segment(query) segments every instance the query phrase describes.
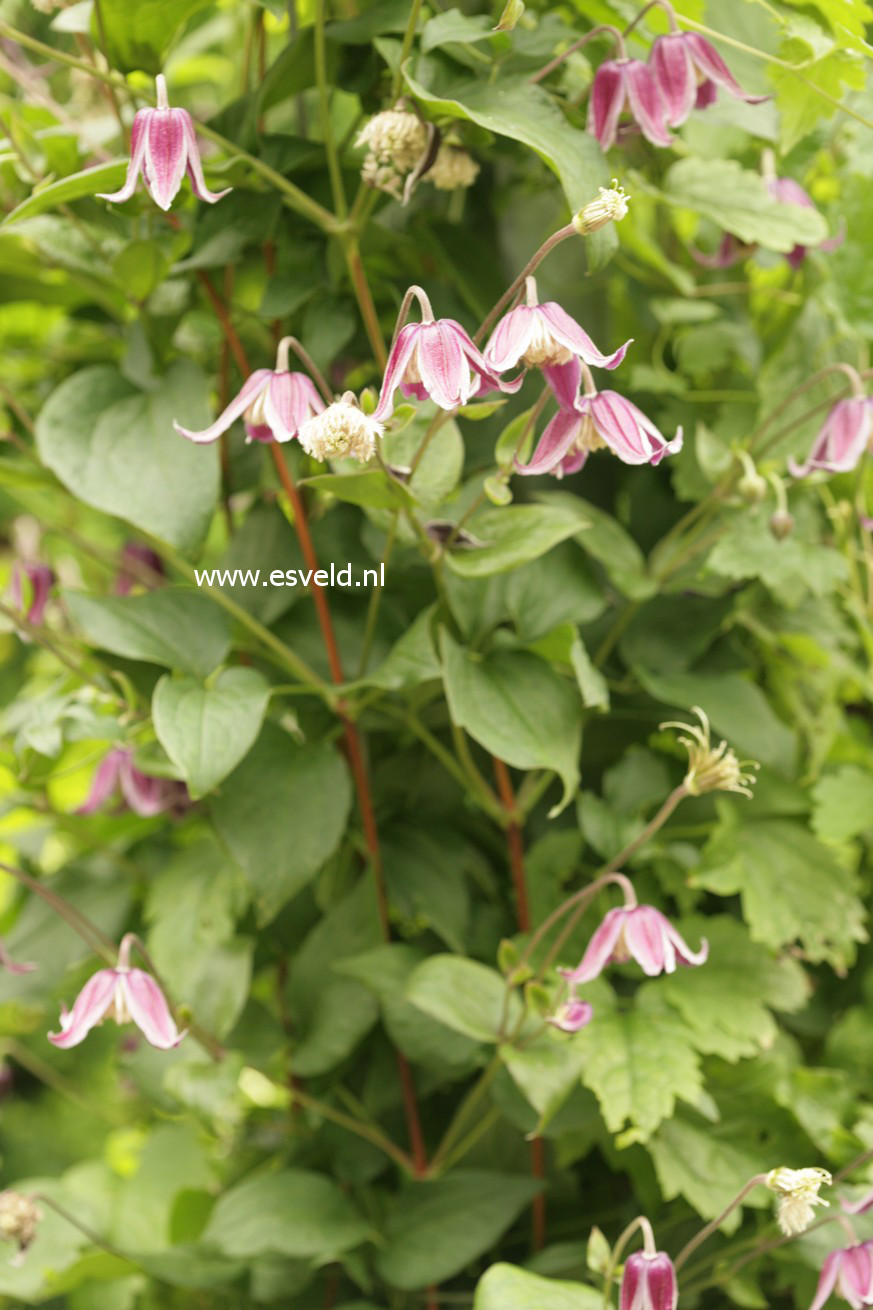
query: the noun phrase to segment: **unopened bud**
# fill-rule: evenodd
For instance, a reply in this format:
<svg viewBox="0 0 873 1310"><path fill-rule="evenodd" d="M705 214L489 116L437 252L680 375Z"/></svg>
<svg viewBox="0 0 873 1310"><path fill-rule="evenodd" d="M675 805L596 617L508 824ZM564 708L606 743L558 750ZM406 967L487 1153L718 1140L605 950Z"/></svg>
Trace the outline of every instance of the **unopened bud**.
<svg viewBox="0 0 873 1310"><path fill-rule="evenodd" d="M13 1190L7 1190L0 1193L0 1238L15 1243L18 1249L13 1259L12 1264L20 1264L28 1248L35 1238L42 1215L31 1197Z"/></svg>
<svg viewBox="0 0 873 1310"><path fill-rule="evenodd" d="M738 484L738 491L743 500L750 504L758 504L767 496L768 484L765 478L752 468L743 475Z"/></svg>
<svg viewBox="0 0 873 1310"><path fill-rule="evenodd" d="M782 540L790 536L794 528L794 517L786 510L777 510L771 517L769 521L769 527L772 535L778 540Z"/></svg>
<svg viewBox="0 0 873 1310"><path fill-rule="evenodd" d="M572 221L575 230L581 235L589 235L611 222L617 222L624 218L628 211L628 202L630 198L618 184L617 179L613 179L612 188L600 188L598 197L580 210L574 217Z"/></svg>
<svg viewBox="0 0 873 1310"><path fill-rule="evenodd" d="M524 0L507 0L498 23L492 30L496 32L508 32L513 30L523 15L525 10Z"/></svg>

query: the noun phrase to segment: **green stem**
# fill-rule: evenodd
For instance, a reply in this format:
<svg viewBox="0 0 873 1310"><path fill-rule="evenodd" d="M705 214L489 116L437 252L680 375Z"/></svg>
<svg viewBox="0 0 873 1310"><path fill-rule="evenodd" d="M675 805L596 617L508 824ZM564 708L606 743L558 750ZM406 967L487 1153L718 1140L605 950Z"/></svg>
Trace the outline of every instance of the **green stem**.
<svg viewBox="0 0 873 1310"><path fill-rule="evenodd" d="M325 149L336 217L341 221L346 218L348 211L340 163L333 133L330 105L330 95L327 79L325 44L325 0L317 0L316 5L314 40L314 62L322 136Z"/></svg>
<svg viewBox="0 0 873 1310"><path fill-rule="evenodd" d="M365 675L374 638L381 603L382 587L374 587L368 605L361 654L356 677L361 680ZM393 514L380 562L381 569L386 570L392 554L400 518L400 510Z"/></svg>
<svg viewBox="0 0 873 1310"><path fill-rule="evenodd" d="M448 1126L431 1161L430 1172L433 1173L445 1167L446 1156L459 1139L468 1119L488 1090L493 1080L502 1066L501 1056L496 1052L480 1077L461 1103Z"/></svg>
<svg viewBox="0 0 873 1310"><path fill-rule="evenodd" d="M682 1249L674 1262L674 1266L677 1272L687 1260L692 1253L715 1232L751 1191L766 1181L767 1175L762 1173L752 1177L719 1215L702 1228Z"/></svg>
<svg viewBox="0 0 873 1310"><path fill-rule="evenodd" d="M422 0L412 0L409 18L403 39L397 70L394 75L391 90L392 103L396 100L402 88L404 79L404 66L411 53L412 47L415 37L422 4Z"/></svg>
<svg viewBox="0 0 873 1310"><path fill-rule="evenodd" d="M411 1157L375 1126L359 1120L313 1097L296 1085L291 1092L292 1099L322 1118L329 1121L366 1140L381 1150L403 1169L410 1176L415 1176L415 1168Z"/></svg>
<svg viewBox="0 0 873 1310"><path fill-rule="evenodd" d="M93 952L101 957L114 967L117 963L118 949L114 941L72 904L42 882L14 866L0 861L0 869L45 901L58 914L79 934Z"/></svg>

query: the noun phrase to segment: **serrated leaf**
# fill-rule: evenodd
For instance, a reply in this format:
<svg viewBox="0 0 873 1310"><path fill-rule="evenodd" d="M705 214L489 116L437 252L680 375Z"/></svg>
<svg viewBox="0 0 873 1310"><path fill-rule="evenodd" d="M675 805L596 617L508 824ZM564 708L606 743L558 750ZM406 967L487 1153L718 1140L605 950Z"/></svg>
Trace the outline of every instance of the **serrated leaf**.
<svg viewBox="0 0 873 1310"><path fill-rule="evenodd" d="M827 225L822 215L813 208L781 203L771 196L760 174L730 160L691 156L671 165L665 178L662 198L673 206L690 209L710 219L722 229L748 243L759 243L769 250L788 254L796 245L815 246L828 237Z"/></svg>

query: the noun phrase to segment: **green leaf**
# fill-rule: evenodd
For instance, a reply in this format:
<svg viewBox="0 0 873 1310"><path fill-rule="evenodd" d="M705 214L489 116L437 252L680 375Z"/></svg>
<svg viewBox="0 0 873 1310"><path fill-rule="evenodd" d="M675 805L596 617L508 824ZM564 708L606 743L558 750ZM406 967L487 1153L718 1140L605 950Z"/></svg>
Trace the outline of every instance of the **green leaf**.
<svg viewBox="0 0 873 1310"><path fill-rule="evenodd" d="M808 135L822 125L822 119L832 116L846 95L846 88L862 90L865 84L864 62L848 50L836 49L807 64L800 75L778 67L771 68L771 76L776 89L776 102L779 112L781 153L788 153ZM783 45L781 55L790 62L798 62L797 54L806 62L810 53L808 44L792 40Z"/></svg>
<svg viewBox="0 0 873 1310"><path fill-rule="evenodd" d="M173 429L174 417L195 429L207 426L211 419L206 378L195 366L185 361L174 364L153 391L138 392L109 366L82 369L60 384L45 403L36 421L37 450L42 460L73 494L90 506L116 516L182 550L195 552L204 540L217 499L219 484L218 448L204 449L181 438Z"/></svg>
<svg viewBox="0 0 873 1310"><path fill-rule="evenodd" d="M286 733L267 723L253 750L231 775L212 814L213 824L244 872L252 888L259 924L268 923L283 905L316 875L342 839L351 802L351 791L346 767L337 750L327 743L300 746Z"/></svg>
<svg viewBox="0 0 873 1310"><path fill-rule="evenodd" d="M427 959L414 970L407 984L405 996L413 1005L451 1029L480 1042L496 1043L506 1008L506 1023L511 1030L520 1018L521 1006L516 992L510 991L507 1004L507 989L501 976L487 966L476 961L449 955L436 955Z"/></svg>
<svg viewBox="0 0 873 1310"><path fill-rule="evenodd" d="M775 958L767 948L752 941L744 925L728 915L683 920L679 926L683 936L696 948L698 940L705 938L709 943L709 957L704 968L681 968L659 980L660 996L678 1011L691 1033L697 1050L734 1062L772 1046L779 1031L772 1010L788 1013L800 1010L809 996L810 986L800 964L787 956Z"/></svg>
<svg viewBox="0 0 873 1310"><path fill-rule="evenodd" d="M546 1278L510 1264L500 1263L491 1266L477 1284L472 1310L603 1310L603 1294L584 1284Z"/></svg>
<svg viewBox="0 0 873 1310"><path fill-rule="evenodd" d="M548 1030L542 1037L523 1047L501 1046L502 1061L522 1093L541 1118L540 1127L553 1116L579 1081L587 1056L586 1051L565 1034Z"/></svg>
<svg viewBox="0 0 873 1310"><path fill-rule="evenodd" d="M418 615L404 634L397 641L381 664L363 680L367 683L391 690L418 685L423 682L440 678L441 669L433 644L432 628L435 606L430 606Z"/></svg>
<svg viewBox="0 0 873 1310"><path fill-rule="evenodd" d="M230 1257L252 1257L271 1253L300 1258L316 1258L326 1263L367 1239L369 1232L367 1224L337 1185L321 1174L301 1169L288 1169L247 1179L219 1197L201 1240Z"/></svg>
<svg viewBox="0 0 873 1310"><path fill-rule="evenodd" d="M413 1291L451 1278L490 1247L516 1219L540 1189L541 1184L524 1176L469 1170L457 1170L440 1179L409 1184L402 1189L389 1216L384 1245L377 1256L377 1271L390 1285L405 1291Z"/></svg>
<svg viewBox="0 0 873 1310"><path fill-rule="evenodd" d="M161 72L164 61L163 56L169 48L178 29L198 10L204 7L208 0L141 0L132 7L127 0L100 0L100 13L107 44L111 67L119 68L126 72L139 69L155 74ZM95 18L92 22L92 33L98 45L102 38Z"/></svg>
<svg viewBox="0 0 873 1310"><path fill-rule="evenodd" d="M447 554L447 564L452 571L462 577L472 578L485 577L508 571L540 557L560 542L588 528L591 521L579 506L568 502L561 504L528 505L487 509L475 515L469 524L469 531L482 545L471 548L456 548Z"/></svg>
<svg viewBox="0 0 873 1310"><path fill-rule="evenodd" d="M357 473L333 473L321 474L302 480L301 485L307 485L331 494L338 499L352 504L385 509L398 509L414 504L414 498L405 486L379 469L372 469Z"/></svg>
<svg viewBox="0 0 873 1310"><path fill-rule="evenodd" d="M78 199L94 197L99 193L111 193L120 189L127 171L127 160L118 160L98 165L67 176L37 188L3 220L3 226L10 226L16 222L50 210Z"/></svg>
<svg viewBox="0 0 873 1310"><path fill-rule="evenodd" d="M722 1213L748 1180L761 1170L762 1149L756 1134L738 1138L730 1122L724 1125L705 1122L689 1112L681 1110L662 1126L646 1145L655 1165L659 1183L666 1201L672 1201L682 1194L704 1219L711 1219ZM771 1198L760 1188L744 1199L743 1205L761 1208L771 1205ZM737 1208L721 1226L729 1234L739 1228L743 1209ZM767 1153L767 1159L779 1158Z"/></svg>
<svg viewBox="0 0 873 1310"><path fill-rule="evenodd" d="M458 645L443 630L442 637L443 673L452 720L490 753L518 769L551 768L563 781L563 797L553 814L570 802L579 782L579 760L582 730L582 703L577 691L540 658L524 651L502 651L483 657Z"/></svg>
<svg viewBox="0 0 873 1310"><path fill-rule="evenodd" d="M848 565L839 550L810 539L804 540L797 529L787 538L778 541L770 531L769 522L772 507L760 507L734 517L727 523L727 529L707 558L706 570L732 579L759 578L784 605L797 605L808 592L819 597L829 595L848 578Z"/></svg>
<svg viewBox="0 0 873 1310"><path fill-rule="evenodd" d="M170 758L181 771L193 798L197 799L215 788L247 754L258 736L269 699L269 685L261 673L249 668L224 669L213 682L205 686L194 677L173 678L166 674L157 684L152 698L152 712L156 735Z"/></svg>
<svg viewBox="0 0 873 1310"><path fill-rule="evenodd" d="M124 597L96 597L80 592L63 592L64 599L74 623L91 646L133 660L142 660L201 677L207 676L226 656L230 647L229 626L224 614L209 598L194 591L174 586L139 595Z"/></svg>
<svg viewBox="0 0 873 1310"><path fill-rule="evenodd" d="M466 44L480 42L494 37L492 22L488 16L481 14L468 16L458 9L452 9L438 14L426 23L421 31L420 46L423 53L447 44L456 43Z"/></svg>
<svg viewBox="0 0 873 1310"><path fill-rule="evenodd" d="M695 884L723 896L739 895L752 940L773 948L797 941L812 963L828 962L841 972L855 959L856 943L866 941L864 906L858 897L858 883L855 873L838 859L831 848L819 841L800 824L787 820L769 819L721 829L706 849L703 867L692 876Z"/></svg>
<svg viewBox="0 0 873 1310"><path fill-rule="evenodd" d="M815 246L828 236L827 223L816 209L780 202L770 195L760 174L744 168L734 160L690 156L673 164L667 173L661 198L674 207L690 209L710 219L721 229L748 243L759 243L769 250L788 253L797 245Z"/></svg>
<svg viewBox="0 0 873 1310"><path fill-rule="evenodd" d="M848 764L820 778L812 789L813 803L812 826L817 836L831 841L845 841L868 831L873 825L873 777L869 768Z"/></svg>
<svg viewBox="0 0 873 1310"><path fill-rule="evenodd" d="M584 514L591 529L578 535L577 540L584 550L601 564L609 577L623 595L632 600L643 600L654 594L657 589L656 583L647 575L645 559L638 545L612 515L580 497L569 493L551 493L550 499L556 504L571 505Z"/></svg>

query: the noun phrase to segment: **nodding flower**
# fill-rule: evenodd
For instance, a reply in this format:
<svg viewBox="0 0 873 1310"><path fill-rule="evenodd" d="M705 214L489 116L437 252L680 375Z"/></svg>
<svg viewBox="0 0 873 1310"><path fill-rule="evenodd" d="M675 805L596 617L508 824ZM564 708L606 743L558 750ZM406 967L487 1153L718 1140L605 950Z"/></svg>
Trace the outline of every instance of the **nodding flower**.
<svg viewBox="0 0 873 1310"><path fill-rule="evenodd" d="M604 151L610 148L616 140L620 115L626 106L643 135L656 146L669 146L674 139L667 128L665 107L661 98L655 73L649 65L639 60L623 57L601 63L594 78L589 103L587 129L596 139Z"/></svg>
<svg viewBox="0 0 873 1310"><path fill-rule="evenodd" d="M453 410L474 397L493 390L516 392L522 379L504 380L499 377L499 370L479 350L461 324L452 319L435 319L429 299L421 288L413 285L406 293L398 319L399 328L393 341L374 417L378 422L387 419L392 412L394 392L399 388L405 396L423 400L430 399L442 410ZM404 323L413 298L418 301L422 315L420 323Z"/></svg>
<svg viewBox="0 0 873 1310"><path fill-rule="evenodd" d="M96 769L87 798L76 811L78 815L87 816L101 810L112 797L120 792L122 810L127 808L141 817L151 817L167 811L181 812L189 803L188 791L183 782L145 774L134 766L132 748L116 747L109 751Z"/></svg>
<svg viewBox="0 0 873 1310"><path fill-rule="evenodd" d="M676 1276L672 1260L665 1252L644 1250L632 1253L625 1262L620 1291L620 1310L676 1310L678 1295Z"/></svg>
<svg viewBox="0 0 873 1310"><path fill-rule="evenodd" d="M610 355L603 355L585 330L555 301L539 302L535 278L527 277L525 303L518 305L503 316L496 325L485 351L486 356L494 371L501 372L517 367L521 363L528 367L549 368L568 363L575 358L590 366L614 369L621 363L632 340L627 341Z"/></svg>
<svg viewBox="0 0 873 1310"><path fill-rule="evenodd" d="M290 338L284 338L278 345L275 369L259 369L252 373L237 394L211 426L201 431L192 431L174 421L175 431L194 442L205 445L215 441L239 418L243 419L247 442L287 442L298 436L300 430L308 420L325 409L325 404L311 379L304 373L288 371Z"/></svg>
<svg viewBox="0 0 873 1310"><path fill-rule="evenodd" d="M70 1011L62 1008L60 1033L48 1033L49 1040L58 1048L68 1049L81 1043L93 1027L110 1017L119 1025L134 1022L152 1046L165 1050L177 1047L186 1034L178 1030L163 992L153 978L144 971L130 966L130 952L135 939L129 933L121 941L116 968L103 969L94 974L83 987Z"/></svg>
<svg viewBox="0 0 873 1310"><path fill-rule="evenodd" d="M873 1305L873 1242L865 1241L831 1252L824 1261L815 1296L809 1310L821 1310L833 1292L849 1303L853 1310L859 1310L863 1307Z"/></svg>
<svg viewBox="0 0 873 1310"><path fill-rule="evenodd" d="M42 624L51 589L56 581L54 571L45 564L18 561L14 566L9 587L9 598L12 608L21 612L28 623L36 627ZM25 587L30 592L26 596Z"/></svg>
<svg viewBox="0 0 873 1310"><path fill-rule="evenodd" d="M862 393L838 401L830 410L806 460L801 465L792 459L788 461L789 470L794 477L801 478L815 471L834 473L844 472L854 469L870 446L873 402Z"/></svg>
<svg viewBox="0 0 873 1310"><path fill-rule="evenodd" d="M580 963L574 970L559 970L571 986L577 986L595 979L609 963L626 963L633 959L649 977L675 972L677 964L693 966L703 965L708 957L708 943L703 940L698 951L692 950L666 916L652 906L627 904L609 911L592 937Z"/></svg>
<svg viewBox="0 0 873 1310"><path fill-rule="evenodd" d="M577 996L575 987L571 987L567 998L546 1021L561 1031L568 1033L575 1033L588 1025L592 1020L594 1012L592 1005Z"/></svg>
<svg viewBox="0 0 873 1310"><path fill-rule="evenodd" d="M131 131L131 153L124 185L116 193L97 193L100 197L115 203L127 201L133 196L140 174L147 190L157 205L165 211L169 210L187 171L196 198L213 204L229 193L231 187L217 193L210 191L205 182L193 120L187 110L169 107L165 77L161 74L156 77L156 107L143 108L135 114Z"/></svg>
<svg viewBox="0 0 873 1310"><path fill-rule="evenodd" d="M751 104L761 103L770 97L747 94L734 77L727 65L713 45L698 33L674 31L656 38L650 58L656 88L669 125L676 128L685 122L694 108L706 108L714 102L718 86L722 88L732 96Z"/></svg>

